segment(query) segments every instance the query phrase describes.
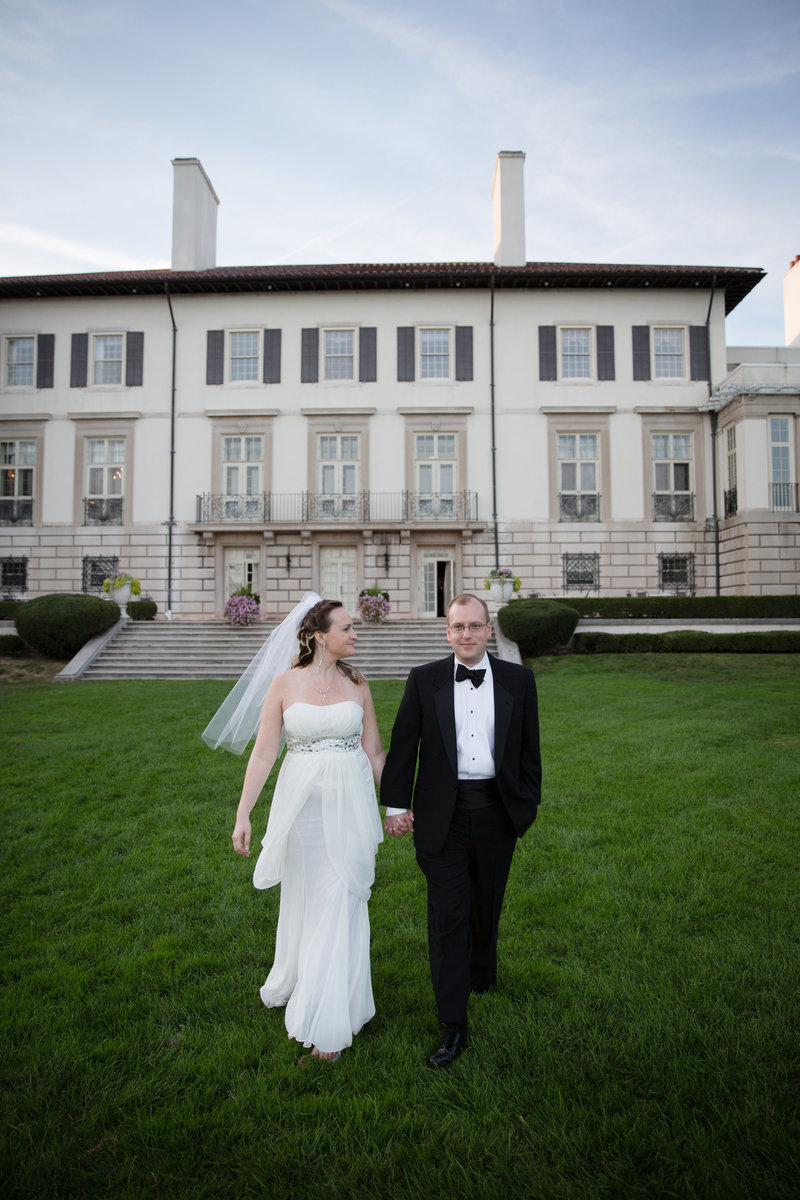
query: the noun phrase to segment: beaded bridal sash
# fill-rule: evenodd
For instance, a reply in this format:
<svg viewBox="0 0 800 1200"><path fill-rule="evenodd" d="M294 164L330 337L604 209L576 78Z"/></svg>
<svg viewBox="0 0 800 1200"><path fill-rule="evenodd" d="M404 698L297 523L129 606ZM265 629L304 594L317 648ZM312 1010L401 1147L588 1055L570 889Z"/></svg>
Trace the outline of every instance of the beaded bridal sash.
<svg viewBox="0 0 800 1200"><path fill-rule="evenodd" d="M357 734L346 738L329 737L321 738L304 737L287 733L286 738L287 751L294 753L313 753L352 752L361 748L361 735Z"/></svg>

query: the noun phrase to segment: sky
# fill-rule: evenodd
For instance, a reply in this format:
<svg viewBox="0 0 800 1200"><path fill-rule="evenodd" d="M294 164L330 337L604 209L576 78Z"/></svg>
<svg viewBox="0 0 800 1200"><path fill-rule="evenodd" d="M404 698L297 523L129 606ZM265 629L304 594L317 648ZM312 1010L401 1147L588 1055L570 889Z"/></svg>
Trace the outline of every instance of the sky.
<svg viewBox="0 0 800 1200"><path fill-rule="evenodd" d="M166 267L171 257L172 158L199 157L219 196L217 265L492 260L491 185L498 150L524 150L527 259L531 261L756 266L769 273L726 321L729 344L784 345L782 278L800 249L800 5L794 0L673 0L670 5L629 0L226 0L0 0L0 276Z"/></svg>

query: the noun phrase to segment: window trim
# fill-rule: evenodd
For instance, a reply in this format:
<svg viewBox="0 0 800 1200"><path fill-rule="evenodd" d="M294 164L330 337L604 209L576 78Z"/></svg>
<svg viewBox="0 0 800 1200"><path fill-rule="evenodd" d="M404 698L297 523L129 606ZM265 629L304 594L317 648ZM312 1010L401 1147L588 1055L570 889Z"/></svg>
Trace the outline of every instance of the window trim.
<svg viewBox="0 0 800 1200"><path fill-rule="evenodd" d="M29 588L28 570L30 562L29 555L23 554L1 553L0 558L0 599L20 599L28 594ZM13 563L22 565L23 583L18 587L12 584L5 584L2 577L5 567Z"/></svg>
<svg viewBox="0 0 800 1200"><path fill-rule="evenodd" d="M320 463L317 457L318 440L320 435L359 435L359 484L356 494L370 490L369 427L369 413L361 414L338 412L328 416L306 415L307 429L307 481L306 490L311 494L319 494L319 469Z"/></svg>
<svg viewBox="0 0 800 1200"><path fill-rule="evenodd" d="M559 434L570 435L590 434L598 436L598 457L597 488L599 517L590 521L569 521L568 524L594 525L611 519L611 515L607 510L610 505L611 488L610 479L610 419L607 413L591 414L587 412L571 414L559 413L547 413L548 425L548 456L550 487L550 521L556 524L565 524L561 521L559 496L561 491L558 449Z"/></svg>
<svg viewBox="0 0 800 1200"><path fill-rule="evenodd" d="M226 417L212 417L212 443L211 492L220 496L224 494L224 483L222 467L222 457L223 439L227 437L237 437L260 436L262 440L263 455L262 462L262 481L264 494L271 492L272 476L272 449L273 419L261 416L249 419Z"/></svg>
<svg viewBox="0 0 800 1200"><path fill-rule="evenodd" d="M74 525L83 526L84 512L84 500L87 494L88 475L87 444L89 440L102 439L123 439L125 444L123 487L122 523L113 527L117 529L133 524L135 448L134 429L133 421L127 418L117 419L106 417L87 421L81 420L75 439L75 457L73 502L74 508Z"/></svg>
<svg viewBox="0 0 800 1200"><path fill-rule="evenodd" d="M415 443L417 435L454 433L456 438L455 455L457 483L456 494L468 491L467 468L467 439L468 419L466 414L451 414L443 413L434 415L413 414L403 413L406 419L405 430L405 489L411 497L416 495L416 462Z"/></svg>
<svg viewBox="0 0 800 1200"><path fill-rule="evenodd" d="M43 458L44 446L43 425L41 421L35 422L16 421L8 422L2 421L0 425L0 441L35 441L35 455L32 524L25 529L42 525L42 506L44 463Z"/></svg>
<svg viewBox="0 0 800 1200"><path fill-rule="evenodd" d="M663 524L663 520L656 521L654 509L655 481L654 459L652 455L652 434L689 434L692 440L691 474L689 495L693 497L693 516L689 519L681 519L680 524L695 524L706 510L706 495L703 426L703 414L688 409L684 412L647 412L637 409L641 414L642 460L645 465L643 473L643 486L645 490L643 509L651 523Z"/></svg>
<svg viewBox="0 0 800 1200"><path fill-rule="evenodd" d="M263 384L263 329L243 325L229 328L225 330L224 385L237 389L255 387ZM256 335L255 374L252 378L234 379L232 371L233 361L233 338L238 335ZM242 357L252 358L250 355Z"/></svg>

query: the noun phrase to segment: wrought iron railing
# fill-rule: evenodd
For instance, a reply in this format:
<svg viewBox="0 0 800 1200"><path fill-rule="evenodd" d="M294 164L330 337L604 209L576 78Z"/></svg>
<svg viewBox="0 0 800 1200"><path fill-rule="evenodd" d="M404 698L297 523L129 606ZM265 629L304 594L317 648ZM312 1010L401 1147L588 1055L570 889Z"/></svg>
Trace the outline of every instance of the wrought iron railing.
<svg viewBox="0 0 800 1200"><path fill-rule="evenodd" d="M83 525L123 524L123 498L84 498L84 512Z"/></svg>
<svg viewBox="0 0 800 1200"><path fill-rule="evenodd" d="M599 554L565 553L562 557L562 564L563 586L564 590L598 590L600 585Z"/></svg>
<svg viewBox="0 0 800 1200"><path fill-rule="evenodd" d="M695 595L695 554L685 554L671 555L662 553L658 555L659 573L659 591L668 592L678 595Z"/></svg>
<svg viewBox="0 0 800 1200"><path fill-rule="evenodd" d="M463 522L478 521L478 498L476 493L466 491L447 493L413 493L408 491L389 493L363 491L354 493L319 493L305 492L285 494L265 493L254 496L238 496L201 494L196 497L196 520L198 524L249 522L267 524L339 521L358 523L372 522L443 521Z"/></svg>
<svg viewBox="0 0 800 1200"><path fill-rule="evenodd" d="M694 519L694 495L690 493L654 493L653 498L653 517L655 521L690 521Z"/></svg>
<svg viewBox="0 0 800 1200"><path fill-rule="evenodd" d="M600 521L600 493L560 493L559 498L559 521Z"/></svg>
<svg viewBox="0 0 800 1200"><path fill-rule="evenodd" d="M0 498L0 524L7 525L31 525L33 521L33 498L7 498Z"/></svg>
<svg viewBox="0 0 800 1200"><path fill-rule="evenodd" d="M798 483L770 483L770 511L784 511L795 512L800 511L800 507L798 503Z"/></svg>
<svg viewBox="0 0 800 1200"><path fill-rule="evenodd" d="M724 512L724 517L731 517L737 514L738 510L738 505L737 488L734 487L723 492Z"/></svg>

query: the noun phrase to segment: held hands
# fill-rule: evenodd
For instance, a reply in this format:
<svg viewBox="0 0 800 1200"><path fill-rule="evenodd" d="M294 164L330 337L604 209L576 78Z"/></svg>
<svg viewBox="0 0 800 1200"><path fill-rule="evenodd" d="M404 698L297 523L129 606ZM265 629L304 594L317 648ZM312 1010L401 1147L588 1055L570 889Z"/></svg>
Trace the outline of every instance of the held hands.
<svg viewBox="0 0 800 1200"><path fill-rule="evenodd" d="M410 810L404 813L385 817L384 824L385 831L392 836L399 837L410 831L413 831L414 823L413 813Z"/></svg>
<svg viewBox="0 0 800 1200"><path fill-rule="evenodd" d="M232 835L233 847L237 853L247 857L250 852L251 826L248 818L241 818L237 816L235 827Z"/></svg>

